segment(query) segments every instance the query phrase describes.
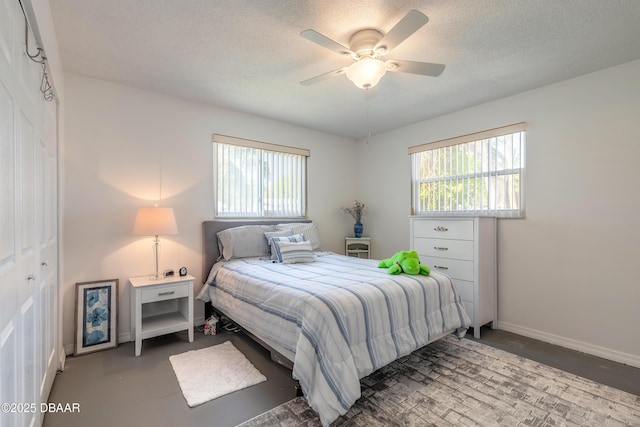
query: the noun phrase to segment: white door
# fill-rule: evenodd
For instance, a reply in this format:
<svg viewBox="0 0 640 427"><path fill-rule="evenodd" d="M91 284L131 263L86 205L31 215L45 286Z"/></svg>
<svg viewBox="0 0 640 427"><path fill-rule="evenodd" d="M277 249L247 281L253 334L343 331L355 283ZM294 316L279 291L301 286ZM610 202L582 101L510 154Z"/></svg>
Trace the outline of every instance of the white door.
<svg viewBox="0 0 640 427"><path fill-rule="evenodd" d="M34 426L43 423L39 403L46 402L57 367L58 248L57 221L57 115L55 102L45 102L40 93L41 66L28 58L24 52L24 20L18 1L0 0L0 403L5 404L0 412L0 426Z"/></svg>

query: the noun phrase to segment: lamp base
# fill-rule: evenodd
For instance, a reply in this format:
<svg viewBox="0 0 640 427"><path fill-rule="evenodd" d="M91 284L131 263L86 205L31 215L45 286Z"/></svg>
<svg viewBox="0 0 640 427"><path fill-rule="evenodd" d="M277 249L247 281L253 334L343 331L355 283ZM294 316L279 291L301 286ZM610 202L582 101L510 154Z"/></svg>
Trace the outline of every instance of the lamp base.
<svg viewBox="0 0 640 427"><path fill-rule="evenodd" d="M158 269L159 262L158 262L160 246L159 240L159 236L155 234L154 243L154 247L155 269L155 274L151 275L150 274L150 279L153 280L160 281L158 280L163 280L164 277L159 274L159 267Z"/></svg>

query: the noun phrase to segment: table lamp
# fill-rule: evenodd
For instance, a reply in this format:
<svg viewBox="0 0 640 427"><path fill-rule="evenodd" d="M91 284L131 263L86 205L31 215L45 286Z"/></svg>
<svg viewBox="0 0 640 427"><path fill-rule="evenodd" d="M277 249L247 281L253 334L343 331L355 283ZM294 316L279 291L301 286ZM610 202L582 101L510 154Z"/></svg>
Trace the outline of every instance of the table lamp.
<svg viewBox="0 0 640 427"><path fill-rule="evenodd" d="M142 207L138 209L133 230L133 235L155 236L154 241L155 269L155 281L161 278L159 274L158 266L159 246L159 235L171 235L178 234L178 230L173 208L165 207Z"/></svg>

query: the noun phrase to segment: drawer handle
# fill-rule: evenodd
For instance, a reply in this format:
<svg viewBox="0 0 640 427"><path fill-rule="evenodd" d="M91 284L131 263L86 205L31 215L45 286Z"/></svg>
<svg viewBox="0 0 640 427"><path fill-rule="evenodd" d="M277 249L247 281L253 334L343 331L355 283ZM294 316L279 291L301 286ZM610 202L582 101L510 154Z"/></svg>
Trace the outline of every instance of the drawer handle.
<svg viewBox="0 0 640 427"><path fill-rule="evenodd" d="M446 247L440 247L434 246L434 249L437 250L441 250L445 251L449 249Z"/></svg>
<svg viewBox="0 0 640 427"><path fill-rule="evenodd" d="M434 227L434 231L440 231L445 232L443 231L448 231L448 228L443 226L436 226L438 227Z"/></svg>
<svg viewBox="0 0 640 427"><path fill-rule="evenodd" d="M162 292L158 293L158 296L162 296L171 295L175 293L175 291L172 291L168 292Z"/></svg>
<svg viewBox="0 0 640 427"><path fill-rule="evenodd" d="M443 270L448 270L448 267L444 266L435 266L434 264L434 268L440 269Z"/></svg>

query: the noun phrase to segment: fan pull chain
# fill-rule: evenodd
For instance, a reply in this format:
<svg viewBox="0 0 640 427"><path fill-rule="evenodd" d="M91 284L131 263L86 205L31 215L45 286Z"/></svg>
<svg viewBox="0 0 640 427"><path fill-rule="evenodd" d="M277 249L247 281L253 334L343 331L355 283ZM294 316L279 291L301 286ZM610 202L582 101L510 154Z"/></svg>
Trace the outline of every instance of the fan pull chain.
<svg viewBox="0 0 640 427"><path fill-rule="evenodd" d="M367 130L367 137L365 143L369 144L371 137L371 102L369 94L369 89L365 90L365 102L366 106L365 113L365 118Z"/></svg>

